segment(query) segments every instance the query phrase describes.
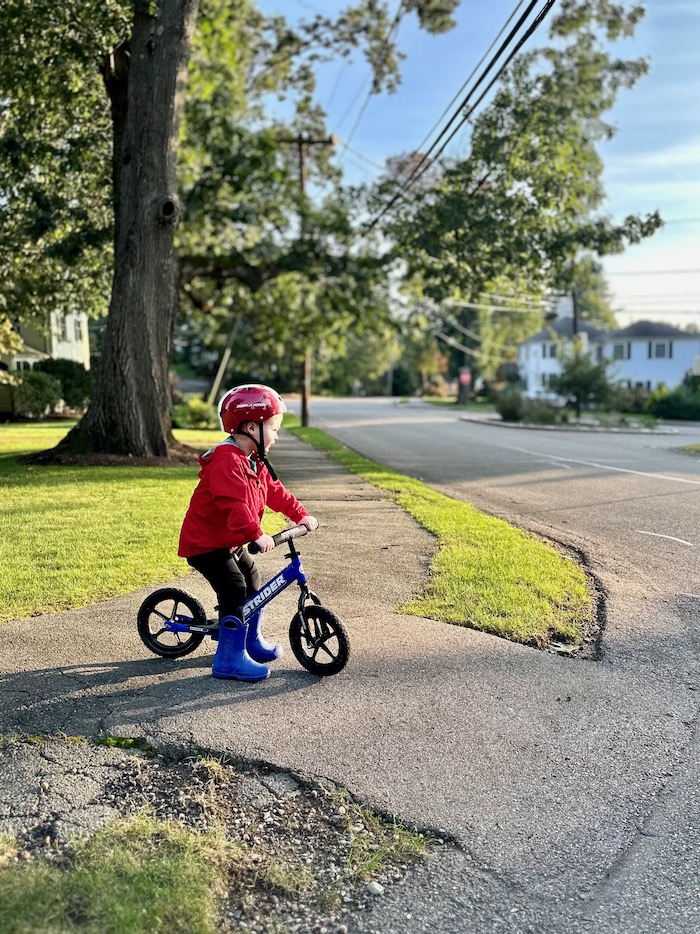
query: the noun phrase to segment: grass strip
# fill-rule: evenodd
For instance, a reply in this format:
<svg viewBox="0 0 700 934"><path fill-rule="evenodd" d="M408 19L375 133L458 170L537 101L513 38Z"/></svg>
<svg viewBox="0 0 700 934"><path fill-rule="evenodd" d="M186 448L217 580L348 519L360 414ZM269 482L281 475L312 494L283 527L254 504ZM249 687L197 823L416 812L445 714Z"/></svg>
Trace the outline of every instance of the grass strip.
<svg viewBox="0 0 700 934"><path fill-rule="evenodd" d="M452 499L409 477L359 455L315 428L301 428L298 417L286 414L284 427L302 440L325 452L330 457L384 492L437 538L438 548L432 561L430 578L423 594L398 607L399 611L483 630L522 643L543 646L551 639L576 644L581 641L584 628L592 619L592 602L583 570L572 560L536 538L504 521L484 514L468 503Z"/></svg>
<svg viewBox="0 0 700 934"><path fill-rule="evenodd" d="M227 843L221 833L198 833L171 822L161 822L144 814L108 825L76 849L71 870L59 869L43 861L5 866L0 873L0 929L5 934L54 934L77 931L92 934L211 934L219 931L219 902L224 893L228 868L236 857L236 847Z"/></svg>
<svg viewBox="0 0 700 934"><path fill-rule="evenodd" d="M40 423L0 425L0 622L87 605L146 586L166 581L189 571L186 562L176 556L180 527L197 479L198 467L135 467L29 466L17 462L20 455L55 447L73 423ZM175 432L178 440L203 450L223 439L221 431L182 431ZM270 534L284 527L284 518L268 511L263 525Z"/></svg>

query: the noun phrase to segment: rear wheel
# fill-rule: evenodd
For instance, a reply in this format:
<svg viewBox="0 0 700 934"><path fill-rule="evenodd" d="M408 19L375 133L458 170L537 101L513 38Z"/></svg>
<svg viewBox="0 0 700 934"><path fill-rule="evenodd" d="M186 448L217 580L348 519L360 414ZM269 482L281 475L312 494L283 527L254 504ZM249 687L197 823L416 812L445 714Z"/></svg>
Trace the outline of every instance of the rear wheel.
<svg viewBox="0 0 700 934"><path fill-rule="evenodd" d="M295 615L291 621L289 633L290 643L294 655L301 665L314 674L321 676L329 676L338 673L345 667L350 655L350 648L348 636L343 624L331 610L319 605L306 605L303 611L304 620L306 625L302 624L299 614Z"/></svg>
<svg viewBox="0 0 700 934"><path fill-rule="evenodd" d="M206 626L207 622L205 610L199 601L190 594L175 588L164 588L153 593L144 601L138 612L137 625L139 635L149 650L163 657L170 658L181 657L194 651L202 642L204 635L200 633L178 632L168 628L168 622L177 622L197 626Z"/></svg>

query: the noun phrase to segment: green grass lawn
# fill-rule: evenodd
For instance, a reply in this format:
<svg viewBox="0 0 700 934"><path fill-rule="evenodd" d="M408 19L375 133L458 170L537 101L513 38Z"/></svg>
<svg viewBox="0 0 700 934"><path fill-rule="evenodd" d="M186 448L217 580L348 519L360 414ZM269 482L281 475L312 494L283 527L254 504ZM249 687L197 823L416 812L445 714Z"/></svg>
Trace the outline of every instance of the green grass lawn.
<svg viewBox="0 0 700 934"><path fill-rule="evenodd" d="M680 450L687 452L696 453L700 453L700 444L692 444L681 447Z"/></svg>
<svg viewBox="0 0 700 934"><path fill-rule="evenodd" d="M185 561L177 557L178 532L197 479L197 467L41 467L18 464L17 456L53 447L71 427L71 423L54 422L41 424L11 424L0 426L0 621L82 606L173 578L189 570ZM202 450L223 439L221 431L176 431L177 439ZM266 530L274 532L285 526L283 518L271 512L265 517Z"/></svg>
<svg viewBox="0 0 700 934"><path fill-rule="evenodd" d="M580 643L583 628L592 618L592 603L584 572L575 562L532 536L499 519L485 515L468 503L451 499L420 482L360 456L315 428L302 429L296 416L285 415L285 427L303 440L321 449L345 467L384 491L438 539L438 550L432 562L430 578L423 595L397 608L403 612L481 629L519 642L542 645L551 638L567 642Z"/></svg>

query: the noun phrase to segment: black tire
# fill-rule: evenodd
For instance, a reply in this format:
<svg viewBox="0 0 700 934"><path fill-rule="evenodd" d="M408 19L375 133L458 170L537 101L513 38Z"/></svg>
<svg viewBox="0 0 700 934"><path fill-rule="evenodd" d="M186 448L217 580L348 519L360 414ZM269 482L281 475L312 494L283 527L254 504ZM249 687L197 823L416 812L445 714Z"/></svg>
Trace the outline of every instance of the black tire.
<svg viewBox="0 0 700 934"><path fill-rule="evenodd" d="M324 677L336 674L344 668L350 656L350 647L347 632L343 624L332 611L322 606L307 604L304 609L304 617L309 628L311 639L307 637L298 613L292 619L289 632L290 645L293 653L300 664L313 674Z"/></svg>
<svg viewBox="0 0 700 934"><path fill-rule="evenodd" d="M175 658L184 656L195 650L202 642L204 635L200 633L174 632L166 629L164 623L177 617L185 617L179 621L199 626L207 626L206 612L200 602L190 594L175 588L164 588L153 593L144 601L139 610L137 618L137 625L139 636L149 650L165 658Z"/></svg>

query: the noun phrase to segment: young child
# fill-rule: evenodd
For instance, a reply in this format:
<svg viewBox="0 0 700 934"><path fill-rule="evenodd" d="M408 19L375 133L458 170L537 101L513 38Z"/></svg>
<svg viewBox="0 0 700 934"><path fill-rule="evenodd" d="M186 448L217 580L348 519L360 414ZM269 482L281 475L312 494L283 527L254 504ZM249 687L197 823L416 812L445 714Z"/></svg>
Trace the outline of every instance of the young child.
<svg viewBox="0 0 700 934"><path fill-rule="evenodd" d="M220 619L219 642L212 671L215 676L257 681L270 676L266 663L282 655L282 647L265 641L260 633L262 613L257 613L247 625L243 620L243 605L248 597L261 586L260 574L244 546L253 540L264 553L274 548L273 538L263 532L260 523L266 505L312 531L319 525L276 477L265 456L276 441L286 407L278 393L266 385L245 384L228 391L220 401L219 412L222 427L230 436L200 456L199 483L194 492L181 529L178 554L205 577L217 595Z"/></svg>

